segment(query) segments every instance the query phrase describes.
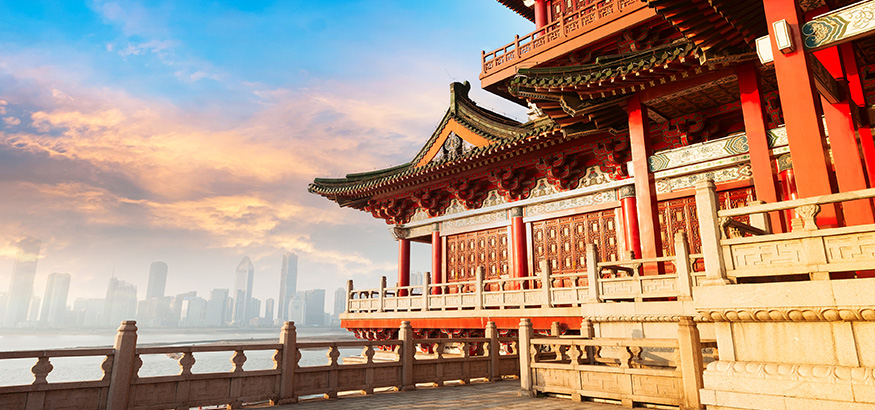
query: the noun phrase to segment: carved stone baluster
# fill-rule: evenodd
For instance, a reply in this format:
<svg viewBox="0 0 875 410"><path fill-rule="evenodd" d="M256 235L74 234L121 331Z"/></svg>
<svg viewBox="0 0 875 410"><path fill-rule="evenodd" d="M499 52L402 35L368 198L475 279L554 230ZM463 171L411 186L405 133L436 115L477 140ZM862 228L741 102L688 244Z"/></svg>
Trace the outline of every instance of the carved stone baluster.
<svg viewBox="0 0 875 410"><path fill-rule="evenodd" d="M631 358L630 363L635 360L635 366L633 367L640 367L640 362L641 358L640 356L643 351L642 347L638 346L631 346L630 345L629 350L631 354Z"/></svg>
<svg viewBox="0 0 875 410"><path fill-rule="evenodd" d="M619 363L621 368L630 368L631 358L632 360L633 355L629 347L625 346L619 347L619 355L618 353Z"/></svg>
<svg viewBox="0 0 875 410"><path fill-rule="evenodd" d="M179 358L178 362L180 369L179 375L191 375L192 373L191 369L195 362L195 358L191 352L186 352Z"/></svg>
<svg viewBox="0 0 875 410"><path fill-rule="evenodd" d="M110 381L112 369L114 357L113 355L107 355L101 364L101 370L103 371L103 375L100 381Z"/></svg>
<svg viewBox="0 0 875 410"><path fill-rule="evenodd" d="M136 380L139 376L138 373L143 364L142 358L141 358L139 354L135 354L133 359L132 362L132 374L131 376L132 380Z"/></svg>
<svg viewBox="0 0 875 410"><path fill-rule="evenodd" d="M282 360L283 354L281 349L276 349L272 358L274 365L273 369L278 370L280 370L282 365Z"/></svg>
<svg viewBox="0 0 875 410"><path fill-rule="evenodd" d="M336 345L331 345L326 353L326 356L329 360L329 365L335 368L338 364L338 359L340 355L338 347Z"/></svg>
<svg viewBox="0 0 875 410"><path fill-rule="evenodd" d="M234 354L231 359L233 366L233 373L240 373L244 371L243 368L245 362L246 362L247 358L243 350L236 350Z"/></svg>
<svg viewBox="0 0 875 410"><path fill-rule="evenodd" d="M815 203L811 205L806 205L795 208L795 212L799 219L801 219L803 223L803 230L809 231L818 230L818 226L816 224L816 216L821 212L821 207ZM796 228L797 224L795 222L792 227Z"/></svg>
<svg viewBox="0 0 875 410"><path fill-rule="evenodd" d="M568 358L570 359L571 369L577 369L578 365L582 364L581 361L582 353L578 345L571 344L568 348Z"/></svg>
<svg viewBox="0 0 875 410"><path fill-rule="evenodd" d="M42 356L38 358L37 362L31 369L35 379L32 384L36 385L41 384L47 384L47 375L53 370L53 366L50 362L49 356Z"/></svg>

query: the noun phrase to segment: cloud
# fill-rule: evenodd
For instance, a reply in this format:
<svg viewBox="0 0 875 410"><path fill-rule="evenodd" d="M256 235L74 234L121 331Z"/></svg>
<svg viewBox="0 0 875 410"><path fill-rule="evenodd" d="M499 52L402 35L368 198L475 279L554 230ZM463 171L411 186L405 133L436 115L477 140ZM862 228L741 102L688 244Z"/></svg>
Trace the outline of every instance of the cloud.
<svg viewBox="0 0 875 410"><path fill-rule="evenodd" d="M4 115L7 113L6 108L6 107L8 104L8 102L4 100L0 100L0 115Z"/></svg>
<svg viewBox="0 0 875 410"><path fill-rule="evenodd" d="M5 117L4 116L3 121L7 126L13 126L18 125L22 122L17 118L13 117Z"/></svg>

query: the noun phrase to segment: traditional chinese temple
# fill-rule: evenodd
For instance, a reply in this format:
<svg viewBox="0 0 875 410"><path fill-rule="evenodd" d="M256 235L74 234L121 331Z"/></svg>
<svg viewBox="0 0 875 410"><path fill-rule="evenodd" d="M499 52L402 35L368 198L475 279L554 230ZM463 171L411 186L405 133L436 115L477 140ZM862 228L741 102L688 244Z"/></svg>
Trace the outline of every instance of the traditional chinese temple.
<svg viewBox="0 0 875 410"><path fill-rule="evenodd" d="M481 55L481 88L528 108L528 121L520 122L483 108L469 97L470 83L451 83L446 113L409 162L383 170L315 180L308 189L345 207L365 211L389 225L399 247L398 275L371 287L349 284L343 326L364 338L392 338L402 320L410 321L417 336L481 334L487 321L494 321L502 333L515 333L521 318L529 318L538 333L583 334L581 322L590 323L597 336L647 338L664 336L679 316L694 316L705 338L716 340L720 358L706 367L701 403L715 409L799 408L875 406L875 273L875 188L875 147L870 127L875 115L875 1L809 0L498 0L500 4L533 23L533 30ZM410 285L410 242L431 244L431 269L417 286ZM780 390L807 387L794 406Z"/></svg>

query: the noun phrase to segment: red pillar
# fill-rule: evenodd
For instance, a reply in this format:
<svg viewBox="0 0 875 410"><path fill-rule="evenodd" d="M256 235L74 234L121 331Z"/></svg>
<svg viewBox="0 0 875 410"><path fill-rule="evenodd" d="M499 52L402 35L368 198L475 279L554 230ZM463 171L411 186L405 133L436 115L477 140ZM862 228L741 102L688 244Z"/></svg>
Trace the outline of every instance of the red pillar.
<svg viewBox="0 0 875 410"><path fill-rule="evenodd" d="M442 239L439 230L439 224L435 224L431 239L432 245L432 284L442 284L442 267L443 263L442 258ZM441 294L441 289L436 287L437 288L432 289L432 294Z"/></svg>
<svg viewBox="0 0 875 410"><path fill-rule="evenodd" d="M798 198L798 194L796 189L795 176L792 166L792 159L788 154L777 158L777 167L781 190L781 201L793 200ZM793 210L785 210L785 224L787 228L787 231L790 231L790 222L795 216Z"/></svg>
<svg viewBox="0 0 875 410"><path fill-rule="evenodd" d="M398 239L399 245L398 272L398 287L409 286L410 282L410 239L400 238L402 239ZM405 290L398 291L398 296L407 296L408 292Z"/></svg>
<svg viewBox="0 0 875 410"><path fill-rule="evenodd" d="M795 174L803 183L796 188L802 198L833 193L829 178L828 158L826 151L823 125L817 108L816 93L809 70L808 61L809 56L805 53L801 36L800 13L796 0L771 0L763 2L770 36L773 44L774 63L785 122ZM772 23L785 18L790 26L792 44L795 46L795 50L785 54L777 49ZM822 227L838 226L835 206L823 206L817 222Z"/></svg>
<svg viewBox="0 0 875 410"><path fill-rule="evenodd" d="M639 94L635 93L628 101L629 131L632 155L632 163L634 175L638 223L641 248L641 254L638 258L651 258L658 257L658 251L662 246L661 242L655 182L653 174L649 171L648 159L652 154L652 149L647 120L646 108L641 103Z"/></svg>
<svg viewBox="0 0 875 410"><path fill-rule="evenodd" d="M846 43L838 46L848 84L850 94L849 97L852 102L851 108L862 107L866 107L863 91L853 47L851 43ZM868 179L868 186L871 187L875 182L875 142L872 134L870 125L864 125L858 129L859 136L865 162L865 168Z"/></svg>
<svg viewBox="0 0 875 410"><path fill-rule="evenodd" d="M634 187L628 186L619 189L619 196L624 223L625 240L626 244L626 250L634 253L634 258L641 258L641 245L640 234L637 215L637 204Z"/></svg>
<svg viewBox="0 0 875 410"><path fill-rule="evenodd" d="M547 10L548 11L548 0L535 0L534 8L536 29L541 29L548 24Z"/></svg>
<svg viewBox="0 0 875 410"><path fill-rule="evenodd" d="M523 219L523 212L522 208L517 207L510 210L512 243L513 249L512 255L513 259L513 277L521 278L528 276L528 261L527 252L526 231Z"/></svg>
<svg viewBox="0 0 875 410"><path fill-rule="evenodd" d="M736 69L740 93L741 104L749 150L750 161L757 199L770 203L778 202L776 177L773 169L766 124L759 85L759 77L755 67L752 63L740 65ZM770 215L772 230L776 233L784 232L780 212L772 212Z"/></svg>
<svg viewBox="0 0 875 410"><path fill-rule="evenodd" d="M843 101L832 104L821 96L821 102L826 122L833 159L833 165L836 175L837 184L840 192L846 192L863 189L867 187L866 177L857 139L854 121L850 109L857 109L846 95ZM860 200L843 203L844 217L846 225L856 225L869 224L875 222L870 200ZM817 52L815 56L827 69L832 77L838 79L845 78L837 46Z"/></svg>

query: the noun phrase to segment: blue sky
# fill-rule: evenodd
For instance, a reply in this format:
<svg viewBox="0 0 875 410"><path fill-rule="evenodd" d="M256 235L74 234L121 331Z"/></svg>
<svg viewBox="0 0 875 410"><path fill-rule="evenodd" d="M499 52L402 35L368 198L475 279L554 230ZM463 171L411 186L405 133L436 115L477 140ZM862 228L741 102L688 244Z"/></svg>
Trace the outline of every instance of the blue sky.
<svg viewBox="0 0 875 410"><path fill-rule="evenodd" d="M162 260L169 264L168 294L196 290L204 297L210 289L232 287L233 271L242 256L250 256L256 266L255 297L274 298L283 250L299 253L299 288L337 288L350 277L360 286L373 287L380 275L395 275L396 246L383 222L307 193L306 186L314 177L329 177L387 167L408 161L429 135L446 110L450 81L472 81L472 97L482 105L521 119L524 109L479 90L480 50L496 48L533 29L532 24L494 1L445 0L437 1L288 1L268 2L0 1L0 193L0 292L7 290L18 237L33 236L44 240L34 291L40 296L49 272L72 273L71 297L102 297L111 274L136 284L142 298L150 261ZM413 270L429 270L428 247L415 245Z"/></svg>

